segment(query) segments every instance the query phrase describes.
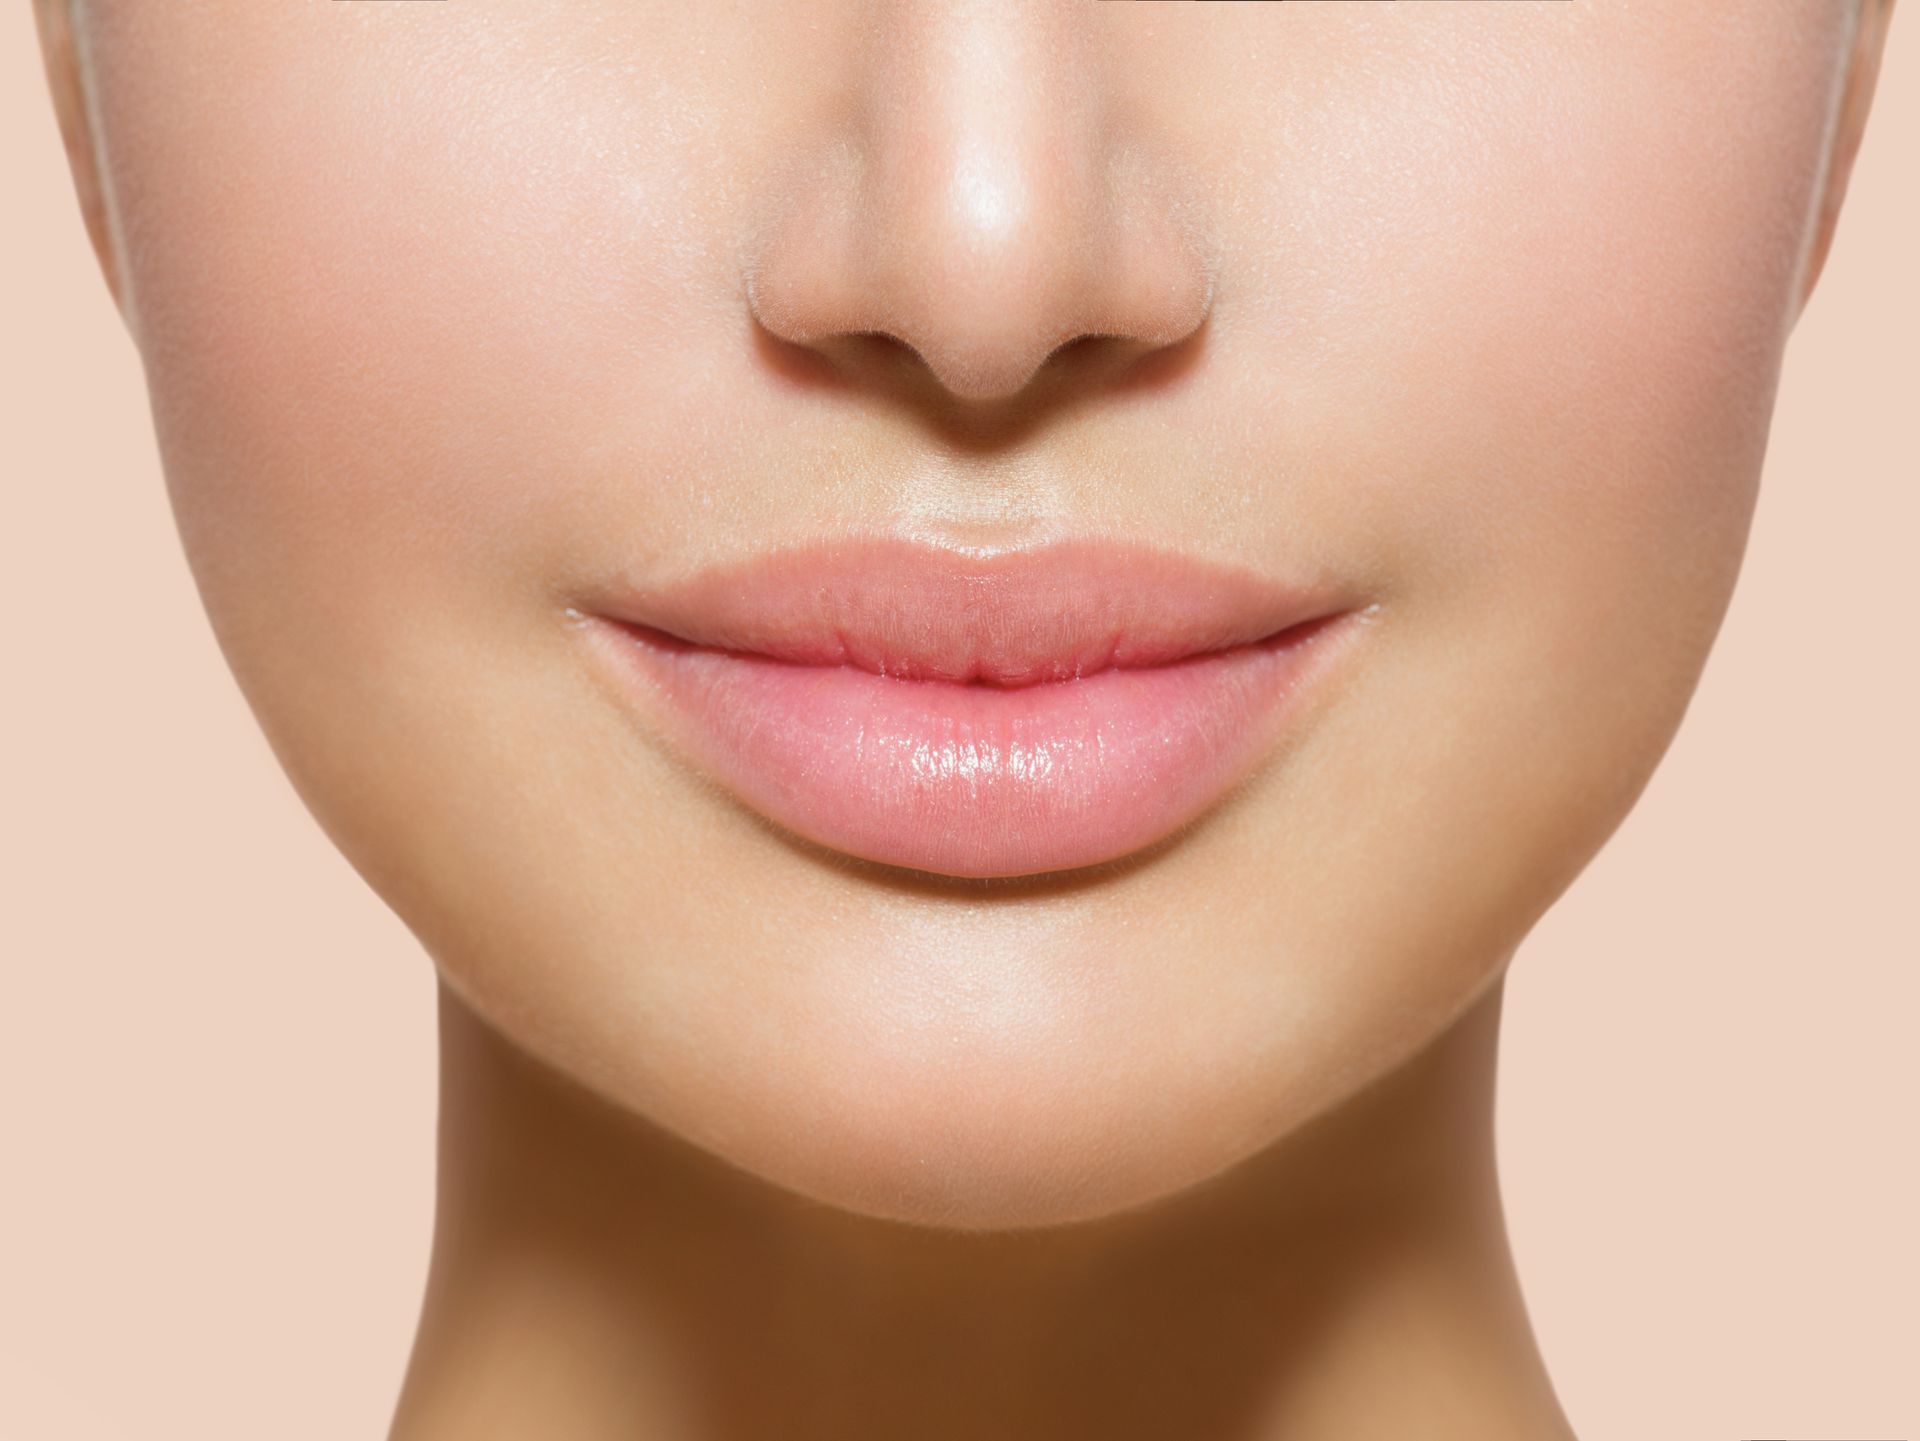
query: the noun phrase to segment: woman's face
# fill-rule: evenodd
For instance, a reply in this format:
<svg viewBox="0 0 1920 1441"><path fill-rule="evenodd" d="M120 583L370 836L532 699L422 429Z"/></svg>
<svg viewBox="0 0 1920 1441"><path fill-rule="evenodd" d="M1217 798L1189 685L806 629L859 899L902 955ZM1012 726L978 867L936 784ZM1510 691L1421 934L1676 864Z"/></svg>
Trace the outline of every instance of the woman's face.
<svg viewBox="0 0 1920 1441"><path fill-rule="evenodd" d="M1679 722L1735 582L1785 340L1800 303L1854 0L1590 3L1144 7L1067 3L201 3L83 0L79 20L126 312L145 360L167 475L191 564L233 670L306 803L468 1002L508 1036L633 1111L779 1185L868 1214L966 1227L1037 1225L1106 1214L1196 1184L1277 1139L1406 1058L1464 1011L1631 806ZM1276 711L1211 711L1206 743L1134 795L1068 740L972 751L979 814L935 776L864 793L830 729L797 733L778 704L709 724L628 662L643 643L610 622L728 606L768 556L878 538L893 570L855 552L869 625L898 586L909 628L937 623L942 552L962 587L998 596L1000 553L1043 550L1021 622L1049 609L1048 558L1072 554L1095 609L1131 584L1196 605L1182 556L1338 613L1316 667ZM1021 755L1093 777L1076 812ZM1031 705L1033 693L974 684L965 705ZM807 613L811 571L766 595ZM730 722L774 737L713 742Z"/></svg>

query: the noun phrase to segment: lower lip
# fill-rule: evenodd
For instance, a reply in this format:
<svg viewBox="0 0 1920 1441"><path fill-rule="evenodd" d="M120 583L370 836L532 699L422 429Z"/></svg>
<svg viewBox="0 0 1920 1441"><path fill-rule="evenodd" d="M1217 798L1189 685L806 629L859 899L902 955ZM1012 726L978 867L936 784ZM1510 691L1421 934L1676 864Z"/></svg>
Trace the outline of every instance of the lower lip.
<svg viewBox="0 0 1920 1441"><path fill-rule="evenodd" d="M1311 680L1344 646L1348 614L1303 623L1262 642L1159 666L1110 669L1076 679L1011 688L885 677L855 667L803 665L747 654L691 647L655 632L611 622L593 627L629 677L664 702L673 739L737 798L800 837L868 861L958 877L1007 877L1073 869L1120 858L1165 838L1206 811L1271 748Z"/></svg>

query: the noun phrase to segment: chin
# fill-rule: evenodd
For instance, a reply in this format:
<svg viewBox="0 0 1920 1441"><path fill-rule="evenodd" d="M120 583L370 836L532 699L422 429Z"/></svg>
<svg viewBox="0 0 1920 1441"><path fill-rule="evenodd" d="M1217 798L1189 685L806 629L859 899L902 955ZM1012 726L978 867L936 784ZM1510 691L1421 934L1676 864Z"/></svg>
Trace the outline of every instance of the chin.
<svg viewBox="0 0 1920 1441"><path fill-rule="evenodd" d="M719 1152L731 1163L788 1192L841 1213L929 1230L977 1233L1025 1231L1093 1222L1131 1212L1200 1184L1241 1158L1196 1111L1184 1124L1154 1100L1118 1086L1096 1097L1042 1083L1020 1088L982 1082L964 1087L922 1083L877 1087L863 1099L835 1096L771 1107L756 1129L735 1133Z"/></svg>

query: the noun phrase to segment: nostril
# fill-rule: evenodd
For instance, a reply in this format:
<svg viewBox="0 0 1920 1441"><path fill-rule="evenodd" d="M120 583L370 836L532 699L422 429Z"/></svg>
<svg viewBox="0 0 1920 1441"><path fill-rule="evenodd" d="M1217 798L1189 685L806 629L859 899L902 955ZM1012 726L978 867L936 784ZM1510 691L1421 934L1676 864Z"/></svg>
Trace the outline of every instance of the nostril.
<svg viewBox="0 0 1920 1441"><path fill-rule="evenodd" d="M850 333L847 339L870 353L878 355L912 355L916 353L912 345L896 333L882 329L868 329Z"/></svg>
<svg viewBox="0 0 1920 1441"><path fill-rule="evenodd" d="M1042 370L1056 365L1079 366L1121 356L1136 351L1156 348L1127 336L1109 333L1086 333L1071 338L1057 346L1042 362Z"/></svg>
<svg viewBox="0 0 1920 1441"><path fill-rule="evenodd" d="M849 332L835 339L835 343L844 363L854 369L869 367L903 373L925 367L918 351L910 342L893 332L878 328Z"/></svg>

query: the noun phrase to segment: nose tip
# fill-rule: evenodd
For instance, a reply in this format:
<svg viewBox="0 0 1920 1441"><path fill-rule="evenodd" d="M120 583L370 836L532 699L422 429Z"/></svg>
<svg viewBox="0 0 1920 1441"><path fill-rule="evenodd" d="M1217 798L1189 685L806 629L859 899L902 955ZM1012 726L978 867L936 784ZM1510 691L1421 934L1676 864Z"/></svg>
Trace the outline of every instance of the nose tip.
<svg viewBox="0 0 1920 1441"><path fill-rule="evenodd" d="M1102 336L1139 350L1173 345L1199 328L1213 299L1210 269L1173 175L1138 137L1123 142L1101 121L1100 86L1072 64L1072 46L1031 32L1051 7L1021 5L972 24L965 36L886 47L888 57L861 74L868 93L852 130L827 138L776 197L746 275L748 301L758 323L782 340L814 349L846 368L857 351L838 342L859 334L888 336L915 354L947 394L972 403L1004 400L1026 391L1051 355L1076 340ZM899 12L923 18L943 8L929 5Z"/></svg>

